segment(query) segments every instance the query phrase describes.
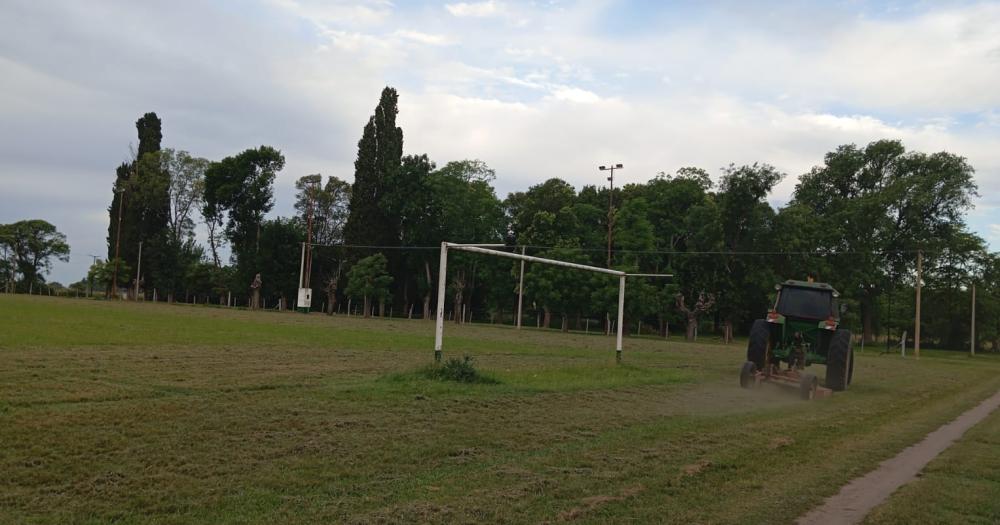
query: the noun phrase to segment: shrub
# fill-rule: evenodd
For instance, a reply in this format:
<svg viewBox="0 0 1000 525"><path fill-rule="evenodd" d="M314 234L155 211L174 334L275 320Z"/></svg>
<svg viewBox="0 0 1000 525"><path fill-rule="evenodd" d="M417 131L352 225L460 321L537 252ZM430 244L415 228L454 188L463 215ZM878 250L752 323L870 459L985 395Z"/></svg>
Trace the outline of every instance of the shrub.
<svg viewBox="0 0 1000 525"><path fill-rule="evenodd" d="M450 358L442 365L430 367L425 371L425 375L432 379L465 383L495 384L499 382L495 379L483 374L476 369L474 365L474 359L470 356L466 355L462 358Z"/></svg>

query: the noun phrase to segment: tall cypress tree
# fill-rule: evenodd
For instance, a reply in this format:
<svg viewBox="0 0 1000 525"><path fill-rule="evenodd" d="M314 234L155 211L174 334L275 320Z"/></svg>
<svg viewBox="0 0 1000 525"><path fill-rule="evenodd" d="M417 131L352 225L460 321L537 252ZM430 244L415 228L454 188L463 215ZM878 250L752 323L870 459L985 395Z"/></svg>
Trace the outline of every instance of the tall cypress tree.
<svg viewBox="0 0 1000 525"><path fill-rule="evenodd" d="M118 166L113 187L113 197L109 212L108 245L108 260L115 258L116 240L119 245L119 256L130 268L136 268L138 261L139 241L143 242L143 274L146 278L146 289L156 285L154 277L164 265L163 259L168 256L164 235L169 218L169 174L160 169L158 160L148 155L160 152L162 137L161 121L155 113L149 111L135 122L139 141L135 160Z"/></svg>
<svg viewBox="0 0 1000 525"><path fill-rule="evenodd" d="M355 165L355 178L352 188L349 214L344 230L344 236L346 244L395 246L399 244L399 220L388 211L382 202L388 190L388 185L400 168L403 148L403 132L396 124L398 95L395 89L387 87L382 90L380 101L365 127L358 145L358 155Z"/></svg>

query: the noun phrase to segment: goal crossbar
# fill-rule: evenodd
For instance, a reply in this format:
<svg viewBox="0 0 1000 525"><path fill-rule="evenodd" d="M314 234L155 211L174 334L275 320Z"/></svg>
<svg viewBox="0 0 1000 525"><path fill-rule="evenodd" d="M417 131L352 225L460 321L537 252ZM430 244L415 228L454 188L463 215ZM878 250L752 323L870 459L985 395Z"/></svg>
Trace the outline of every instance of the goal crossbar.
<svg viewBox="0 0 1000 525"><path fill-rule="evenodd" d="M449 249L503 257L522 261L539 263L616 276L619 278L619 291L617 317L616 360L620 362L622 353L623 337L623 315L626 277L673 277L669 274L631 274L616 270L556 260L503 251L494 248L506 247L502 244L466 244L442 242L440 255L434 356L436 361L440 362L442 355L444 316L444 308L446 292L447 258Z"/></svg>

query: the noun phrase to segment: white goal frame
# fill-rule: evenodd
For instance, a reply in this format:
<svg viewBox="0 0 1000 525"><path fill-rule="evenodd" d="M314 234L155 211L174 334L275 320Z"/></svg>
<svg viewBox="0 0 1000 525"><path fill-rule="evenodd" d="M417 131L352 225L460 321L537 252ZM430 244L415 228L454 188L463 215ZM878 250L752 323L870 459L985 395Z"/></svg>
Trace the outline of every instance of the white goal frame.
<svg viewBox="0 0 1000 525"><path fill-rule="evenodd" d="M440 255L434 355L435 362L440 362L442 357L445 300L446 296L448 250L450 249L503 257L529 262L534 262L616 276L619 278L619 288L617 318L616 357L617 362L621 362L623 342L623 317L626 277L672 277L672 274L630 274L621 271L574 263L502 251L495 249L507 246L503 244L467 244L442 242ZM519 286L519 291L523 293L523 286Z"/></svg>

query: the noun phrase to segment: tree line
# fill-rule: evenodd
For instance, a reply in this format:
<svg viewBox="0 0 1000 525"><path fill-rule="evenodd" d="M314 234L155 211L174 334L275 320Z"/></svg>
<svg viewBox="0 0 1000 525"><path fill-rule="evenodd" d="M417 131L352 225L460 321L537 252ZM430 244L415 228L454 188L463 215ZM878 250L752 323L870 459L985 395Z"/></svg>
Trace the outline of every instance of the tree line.
<svg viewBox="0 0 1000 525"><path fill-rule="evenodd" d="M923 345L949 347L967 346L971 284L978 285L979 345L1000 348L1000 257L966 226L965 216L977 195L973 169L963 157L947 152L908 152L899 140L880 140L864 146L842 145L827 153L820 163L799 178L790 202L777 209L766 198L787 175L765 163L726 166L716 180L703 168L686 167L618 188L590 185L577 189L563 179L549 179L500 199L493 188L496 172L480 160L451 161L439 166L425 154L404 154L402 129L397 126L398 92L386 86L359 139L353 184L333 176L307 175L297 179L294 216L267 218L274 205L273 183L286 162L280 150L262 145L214 162L162 146L161 120L152 112L137 120L138 146L132 159L117 167L109 213L107 258L93 265L86 280L108 290L136 290L147 299L249 304L256 276L264 303L294 307L303 242L309 239L307 280L314 291L313 303L330 314L350 308L364 315L398 315L429 319L433 312L439 242L502 243L532 255L634 272L674 274L672 280L629 279L625 316L628 332L665 333L674 328L692 339L701 329L728 340L764 314L772 301L775 282L811 275L838 288L848 309L844 322L871 343L878 335L896 337L911 325L918 253L922 259L924 300ZM526 322L544 327L609 329L617 307L617 281L606 276L529 263L524 282ZM513 323L520 263L464 253L450 255L446 309L452 319ZM42 279L41 266L28 264L23 243L9 275L19 274L24 284ZM207 247L195 241L196 223L206 226ZM11 252L10 235L0 237L0 249Z"/></svg>

